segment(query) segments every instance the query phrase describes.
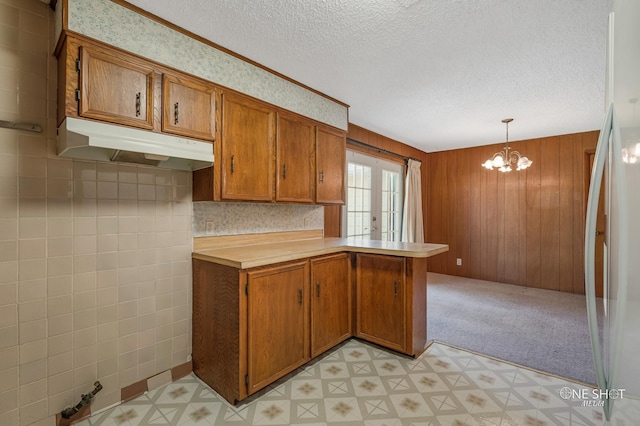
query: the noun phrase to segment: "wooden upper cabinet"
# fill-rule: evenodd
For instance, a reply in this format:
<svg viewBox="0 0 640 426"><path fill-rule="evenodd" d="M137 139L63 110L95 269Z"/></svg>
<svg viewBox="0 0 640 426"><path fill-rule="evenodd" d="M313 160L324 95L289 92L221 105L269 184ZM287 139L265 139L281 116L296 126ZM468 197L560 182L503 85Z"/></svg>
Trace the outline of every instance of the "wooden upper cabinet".
<svg viewBox="0 0 640 426"><path fill-rule="evenodd" d="M314 179L315 171L315 144L314 123L296 115L277 112L277 135L276 144L277 148L276 161L276 201L310 203L314 203L315 185Z"/></svg>
<svg viewBox="0 0 640 426"><path fill-rule="evenodd" d="M412 349L406 340L408 323L406 318L407 306L405 286L405 258L392 256L367 254L358 253L356 260L356 269L357 307L358 317L356 335L370 341L395 350L412 354ZM426 317L422 320L426 323Z"/></svg>
<svg viewBox="0 0 640 426"><path fill-rule="evenodd" d="M123 54L109 54L104 51L83 46L79 48L78 68L79 76L79 89L76 95L78 103L78 114L83 117L146 129L153 129L153 100L154 70L149 66L145 66L142 62Z"/></svg>
<svg viewBox="0 0 640 426"><path fill-rule="evenodd" d="M307 260L248 272L247 276L247 344L247 394L251 394L267 385L310 360L308 311L309 307L308 287L309 281L309 264Z"/></svg>
<svg viewBox="0 0 640 426"><path fill-rule="evenodd" d="M220 154L214 159L220 168L221 192L221 198L226 200L273 201L274 157L275 111L263 103L241 95L225 92L222 96L222 116Z"/></svg>
<svg viewBox="0 0 640 426"><path fill-rule="evenodd" d="M318 126L316 133L316 202L319 204L344 204L345 200L345 178L346 156L346 137L345 132L322 126Z"/></svg>
<svg viewBox="0 0 640 426"><path fill-rule="evenodd" d="M215 89L213 85L183 76L179 77L168 74L163 74L162 124L162 131L170 133L202 140L214 141L215 132Z"/></svg>
<svg viewBox="0 0 640 426"><path fill-rule="evenodd" d="M352 335L352 302L351 269L350 256L345 253L335 255L325 256L311 259L311 356L315 357L338 344Z"/></svg>

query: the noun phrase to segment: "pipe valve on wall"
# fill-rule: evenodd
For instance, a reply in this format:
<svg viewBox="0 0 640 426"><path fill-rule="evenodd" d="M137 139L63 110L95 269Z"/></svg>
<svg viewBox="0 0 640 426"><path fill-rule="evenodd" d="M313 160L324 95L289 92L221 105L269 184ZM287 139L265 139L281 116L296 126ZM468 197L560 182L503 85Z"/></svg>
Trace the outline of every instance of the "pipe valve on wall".
<svg viewBox="0 0 640 426"><path fill-rule="evenodd" d="M61 416L65 419L69 419L77 413L84 406L90 404L96 394L103 388L99 381L95 381L94 386L95 386L94 390L87 394L82 394L80 402L76 406L72 407L68 407L61 411Z"/></svg>

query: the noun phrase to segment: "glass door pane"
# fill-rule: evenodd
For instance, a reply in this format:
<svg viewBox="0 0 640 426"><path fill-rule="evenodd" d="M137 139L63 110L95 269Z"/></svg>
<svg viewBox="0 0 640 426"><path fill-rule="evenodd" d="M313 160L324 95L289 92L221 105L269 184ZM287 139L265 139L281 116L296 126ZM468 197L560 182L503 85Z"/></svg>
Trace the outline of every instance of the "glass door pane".
<svg viewBox="0 0 640 426"><path fill-rule="evenodd" d="M371 193L372 189L371 172L371 167L366 165L354 163L348 163L347 172L347 237L356 237L366 239L370 239L371 227Z"/></svg>
<svg viewBox="0 0 640 426"><path fill-rule="evenodd" d="M389 241L400 241L401 235L402 201L402 193L401 176L399 172L382 169L382 188L381 193L382 197L381 210L381 239Z"/></svg>
<svg viewBox="0 0 640 426"><path fill-rule="evenodd" d="M402 165L351 151L347 151L347 201L343 211L343 228L342 235L355 238L396 241L400 241L403 197L403 183L404 169Z"/></svg>

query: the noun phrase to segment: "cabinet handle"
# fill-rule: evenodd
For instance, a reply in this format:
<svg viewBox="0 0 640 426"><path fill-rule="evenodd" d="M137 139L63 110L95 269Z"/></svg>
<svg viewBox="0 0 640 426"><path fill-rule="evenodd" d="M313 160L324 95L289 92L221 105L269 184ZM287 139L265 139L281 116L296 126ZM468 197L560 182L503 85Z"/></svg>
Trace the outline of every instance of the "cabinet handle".
<svg viewBox="0 0 640 426"><path fill-rule="evenodd" d="M299 304L302 305L303 303L303 290L301 289L298 290Z"/></svg>
<svg viewBox="0 0 640 426"><path fill-rule="evenodd" d="M176 126L179 122L179 104L177 101L174 105L174 123Z"/></svg>
<svg viewBox="0 0 640 426"><path fill-rule="evenodd" d="M141 92L138 92L136 95L136 105L135 103L136 109L136 117L139 117L141 113Z"/></svg>
<svg viewBox="0 0 640 426"><path fill-rule="evenodd" d="M283 166L283 179L286 179L287 166L285 163Z"/></svg>
<svg viewBox="0 0 640 426"><path fill-rule="evenodd" d="M316 284L317 296L319 299L320 295L320 283L318 282Z"/></svg>
<svg viewBox="0 0 640 426"><path fill-rule="evenodd" d="M321 170L320 173L320 182L323 183L324 181L324 170Z"/></svg>
<svg viewBox="0 0 640 426"><path fill-rule="evenodd" d="M394 281L394 296L395 298L398 294L397 289L397 281Z"/></svg>
<svg viewBox="0 0 640 426"><path fill-rule="evenodd" d="M231 173L234 173L235 169L235 158L233 154L231 157Z"/></svg>

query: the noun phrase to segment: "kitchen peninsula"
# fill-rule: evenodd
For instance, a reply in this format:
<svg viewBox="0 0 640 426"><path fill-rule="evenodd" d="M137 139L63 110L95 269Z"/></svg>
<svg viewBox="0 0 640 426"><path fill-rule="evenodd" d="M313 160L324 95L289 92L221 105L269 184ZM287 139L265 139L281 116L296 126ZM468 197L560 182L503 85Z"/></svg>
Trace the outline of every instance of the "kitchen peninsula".
<svg viewBox="0 0 640 426"><path fill-rule="evenodd" d="M427 258L447 251L448 245L328 238L322 238L322 230L196 238L194 242L193 265L193 368L195 373L229 402L237 403L343 341L354 336L414 357L422 353L427 342L426 329L426 294Z"/></svg>

